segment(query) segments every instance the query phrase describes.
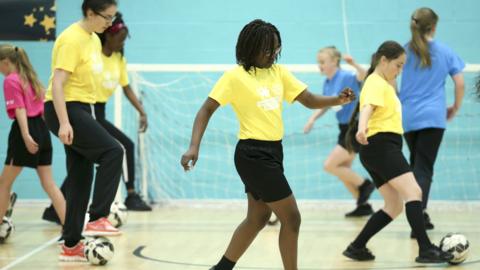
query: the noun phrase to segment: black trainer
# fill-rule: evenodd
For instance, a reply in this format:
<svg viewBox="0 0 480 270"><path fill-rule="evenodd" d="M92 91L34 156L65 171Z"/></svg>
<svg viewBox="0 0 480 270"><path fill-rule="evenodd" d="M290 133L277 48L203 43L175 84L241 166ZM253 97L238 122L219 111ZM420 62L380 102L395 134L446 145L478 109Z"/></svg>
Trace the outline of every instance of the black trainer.
<svg viewBox="0 0 480 270"><path fill-rule="evenodd" d="M357 205L361 205L365 204L368 200L372 192L374 191L375 187L373 183L368 179L364 179L366 180L359 186L359 196L357 200Z"/></svg>
<svg viewBox="0 0 480 270"><path fill-rule="evenodd" d="M448 262L454 258L453 254L446 252L442 251L438 246L432 245L430 248L422 251L419 251L419 256L414 260L419 263L443 263Z"/></svg>
<svg viewBox="0 0 480 270"><path fill-rule="evenodd" d="M373 260L376 258L375 257L368 248L365 247L361 248L357 248L350 244L347 248L342 254L347 257L354 260L359 261L368 261Z"/></svg>
<svg viewBox="0 0 480 270"><path fill-rule="evenodd" d="M17 194L14 192L12 192L10 196L9 203L7 210L4 217L11 218L13 211L13 209L17 199Z"/></svg>
<svg viewBox="0 0 480 270"><path fill-rule="evenodd" d="M362 205L357 206L354 210L345 214L345 217L360 217L369 216L373 214L374 213L371 205L367 203Z"/></svg>
<svg viewBox="0 0 480 270"><path fill-rule="evenodd" d="M55 223L59 225L61 225L61 222L55 210L51 204L50 206L45 209L42 215L42 219L49 222Z"/></svg>
<svg viewBox="0 0 480 270"><path fill-rule="evenodd" d="M125 200L125 206L126 206L128 210L135 211L152 211L152 208L143 200L142 199L139 194L135 193L130 193Z"/></svg>
<svg viewBox="0 0 480 270"><path fill-rule="evenodd" d="M428 230L432 230L434 229L434 225L431 221L429 214L426 212L424 212L423 215L424 216L425 228Z"/></svg>

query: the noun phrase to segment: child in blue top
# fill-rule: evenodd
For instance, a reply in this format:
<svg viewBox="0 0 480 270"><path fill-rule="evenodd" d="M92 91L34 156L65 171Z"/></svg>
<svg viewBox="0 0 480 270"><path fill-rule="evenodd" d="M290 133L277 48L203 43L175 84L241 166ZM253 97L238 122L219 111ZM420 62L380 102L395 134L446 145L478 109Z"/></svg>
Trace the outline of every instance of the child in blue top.
<svg viewBox="0 0 480 270"><path fill-rule="evenodd" d="M339 133L337 144L324 162L324 169L329 173L338 177L343 183L357 201L357 208L345 215L349 217L367 216L373 213L372 207L367 202L371 193L374 189L374 185L368 180L363 178L352 170L351 166L358 152L359 147L358 143L355 143L353 152L346 151L345 138L350 118L359 100L355 100L354 102L340 106L336 106L332 107L336 112L336 117L338 121ZM327 76L323 86L323 95L328 96L336 96L346 87L351 88L359 97L359 89L362 81L364 80L366 72L362 67L357 64L351 56L345 55L343 58L348 64L355 68L356 72L351 72L340 68L341 54L334 46L322 48L317 55L317 60L319 67L321 73ZM304 133L307 134L313 128L314 122L326 112L331 107L326 107L321 109L317 109L309 119L304 128Z"/></svg>
<svg viewBox="0 0 480 270"><path fill-rule="evenodd" d="M412 14L410 27L413 38L406 44L407 59L405 64L401 83L400 98L403 108L403 125L405 132L404 136L410 151L410 164L423 193L422 204L424 211L424 217L427 229L435 228L425 210L427 206L435 160L442 140L447 120L451 120L460 108L464 93L464 80L462 71L466 65L455 52L445 45L433 39L435 34L438 17L436 13L429 8L419 8ZM453 79L455 90L455 100L453 105L447 108L445 93L445 80L448 75Z"/></svg>

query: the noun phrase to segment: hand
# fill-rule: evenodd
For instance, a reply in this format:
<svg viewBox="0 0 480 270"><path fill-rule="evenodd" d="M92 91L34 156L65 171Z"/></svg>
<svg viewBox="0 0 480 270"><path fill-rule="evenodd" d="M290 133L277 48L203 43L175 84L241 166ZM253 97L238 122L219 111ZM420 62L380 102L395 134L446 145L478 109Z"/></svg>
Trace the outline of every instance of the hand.
<svg viewBox="0 0 480 270"><path fill-rule="evenodd" d="M341 105L349 103L356 99L356 98L355 94L351 88L347 87L343 89L338 96L339 101L339 105Z"/></svg>
<svg viewBox="0 0 480 270"><path fill-rule="evenodd" d="M355 62L352 56L348 55L344 55L343 58L343 59L346 63L350 65L354 65L355 63Z"/></svg>
<svg viewBox="0 0 480 270"><path fill-rule="evenodd" d="M198 148L192 147L190 147L190 149L182 155L181 160L181 164L183 167L185 171L188 171L194 168L196 162L198 159ZM190 162L191 160L191 164Z"/></svg>
<svg viewBox="0 0 480 270"><path fill-rule="evenodd" d="M304 134L308 134L310 132L314 125L314 121L309 120L304 127Z"/></svg>
<svg viewBox="0 0 480 270"><path fill-rule="evenodd" d="M33 154L37 153L39 149L38 145L33 139L30 134L28 134L23 137L25 144L26 147L28 152L32 154Z"/></svg>
<svg viewBox="0 0 480 270"><path fill-rule="evenodd" d="M58 136L61 142L66 145L71 145L73 141L73 130L69 122L65 124L61 124L58 132Z"/></svg>
<svg viewBox="0 0 480 270"><path fill-rule="evenodd" d="M148 126L147 115L145 114L141 114L139 120L139 131L140 133L144 133L146 130Z"/></svg>
<svg viewBox="0 0 480 270"><path fill-rule="evenodd" d="M359 129L356 134L356 139L360 144L364 145L368 145L367 134L367 129L365 130L361 130Z"/></svg>
<svg viewBox="0 0 480 270"><path fill-rule="evenodd" d="M447 110L447 120L450 121L454 118L458 110L458 108L457 107L453 105L453 106L448 107Z"/></svg>

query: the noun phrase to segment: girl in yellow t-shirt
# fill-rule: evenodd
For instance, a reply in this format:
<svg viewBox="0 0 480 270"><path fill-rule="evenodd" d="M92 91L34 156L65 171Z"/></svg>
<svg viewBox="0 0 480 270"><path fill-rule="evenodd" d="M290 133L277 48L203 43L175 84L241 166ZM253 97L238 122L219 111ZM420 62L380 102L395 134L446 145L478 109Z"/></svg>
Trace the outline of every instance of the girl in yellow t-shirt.
<svg viewBox="0 0 480 270"><path fill-rule="evenodd" d="M355 111L350 122L350 133L355 124L358 111L360 111L356 140L362 145L360 149L360 161L369 173L383 198L385 203L383 208L372 215L358 236L343 253L347 257L360 261L374 260L374 256L366 247L367 242L401 213L405 202L406 213L409 224L416 235L419 248L419 255L415 260L420 263L436 263L447 262L452 259L452 255L442 251L430 242L427 234L423 217L421 189L417 183L408 163L402 153L402 116L401 105L394 88L390 83L395 80L401 71L406 59L405 50L401 45L393 41L386 41L378 49L372 58L372 62L360 95L359 107Z"/></svg>
<svg viewBox="0 0 480 270"><path fill-rule="evenodd" d="M350 102L356 97L351 89L346 89L334 97L322 97L309 92L306 85L298 80L284 67L275 63L281 50L281 40L280 33L274 25L257 19L246 25L242 30L238 38L236 48L237 67L225 73L217 82L195 118L189 150L181 157L181 164L185 170L191 169L198 159L200 142L210 118L219 106L231 104L240 124L239 137L234 159L236 168L245 188L248 200L247 217L237 228L223 257L212 269L220 270L231 269L246 250L258 233L267 223L273 211L281 222L280 247L284 269L297 270L297 243L301 219L294 196L283 173L283 153L281 140L283 136L282 108L284 100L290 103L298 101L308 108L321 108L327 106L342 105Z"/></svg>
<svg viewBox="0 0 480 270"><path fill-rule="evenodd" d="M129 84L126 63L123 53L124 42L128 35L128 29L122 18L121 13L117 12L115 19L110 27L107 28L104 33L100 33L99 35L102 46L102 54L103 70L95 77L97 89L96 98L96 102L94 106L95 118L107 132L117 140L122 145L125 150L126 168L122 170L128 194L125 203L128 210L139 211L151 211L152 209L135 191L134 181L135 179L135 159L134 142L126 135L107 120L105 116L106 103L119 85L122 87L126 96L134 107L136 108L140 115L139 131L144 132L147 127L147 117L142 105L135 95ZM57 222L58 218L51 206L45 210L43 217L47 220ZM65 184L62 184L62 191L65 191Z"/></svg>
<svg viewBox="0 0 480 270"><path fill-rule="evenodd" d="M60 34L55 42L52 54L52 72L46 96L45 111L45 120L50 131L56 135L65 146L67 166L66 187L66 199L67 207L62 236L65 241L61 248L60 261L86 261L84 253L84 245L81 241L83 230L83 235L117 235L121 232L110 224L107 218L110 211L110 206L114 199L120 179L123 156L123 149L113 137L93 118L93 105L96 100L96 88L94 74L98 74L102 69L100 41L95 33L101 33L110 26L117 11L116 0L84 0L82 5L83 19L69 26ZM98 164L95 180L95 187L89 213L90 219L84 228L84 221L89 201L93 178L94 164Z"/></svg>

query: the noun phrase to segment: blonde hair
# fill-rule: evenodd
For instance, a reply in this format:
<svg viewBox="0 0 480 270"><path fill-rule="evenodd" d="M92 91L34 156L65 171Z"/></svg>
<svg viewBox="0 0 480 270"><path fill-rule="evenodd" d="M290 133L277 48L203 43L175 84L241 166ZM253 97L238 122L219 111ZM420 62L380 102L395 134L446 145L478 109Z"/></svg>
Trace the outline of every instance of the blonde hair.
<svg viewBox="0 0 480 270"><path fill-rule="evenodd" d="M40 99L43 97L44 88L39 80L37 75L33 68L27 55L24 49L9 44L0 45L0 60L7 59L15 66L22 82L22 87L25 91L30 83L35 93L36 97Z"/></svg>
<svg viewBox="0 0 480 270"><path fill-rule="evenodd" d="M340 66L341 56L341 52L334 46L330 46L320 49L318 53L324 53L328 55L334 60L336 61L338 67Z"/></svg>
<svg viewBox="0 0 480 270"><path fill-rule="evenodd" d="M415 10L413 14L412 14L410 26L412 37L409 46L420 60L420 67L430 67L432 63L431 62L431 57L426 36L429 33L433 30L436 25L438 21L438 16L432 9L425 7Z"/></svg>

